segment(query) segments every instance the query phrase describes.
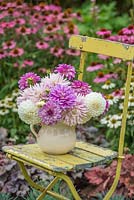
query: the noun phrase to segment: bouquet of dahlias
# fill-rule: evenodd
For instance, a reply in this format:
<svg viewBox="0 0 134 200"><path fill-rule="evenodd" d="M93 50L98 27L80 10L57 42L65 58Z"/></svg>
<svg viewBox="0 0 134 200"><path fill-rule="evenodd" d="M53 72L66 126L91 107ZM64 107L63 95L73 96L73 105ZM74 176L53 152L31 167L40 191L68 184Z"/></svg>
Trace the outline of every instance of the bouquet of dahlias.
<svg viewBox="0 0 134 200"><path fill-rule="evenodd" d="M100 93L93 92L88 84L82 81L74 80L76 72L74 67L70 65L66 64L60 64L55 68L54 72L43 78L32 72L27 73L20 78L19 82L20 94L17 99L18 109L18 113L21 120L28 124L36 124L49 125L53 125L59 122L61 122L69 126L74 126L78 124L83 124L90 120L93 117L97 117L103 114L107 111L108 107L108 103L102 94Z"/></svg>

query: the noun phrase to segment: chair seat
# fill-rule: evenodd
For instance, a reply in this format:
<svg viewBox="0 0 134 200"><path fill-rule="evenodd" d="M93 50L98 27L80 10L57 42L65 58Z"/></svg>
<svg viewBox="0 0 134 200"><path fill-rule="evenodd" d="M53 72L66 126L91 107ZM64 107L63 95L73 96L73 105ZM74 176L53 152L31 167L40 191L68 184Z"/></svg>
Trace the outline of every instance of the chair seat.
<svg viewBox="0 0 134 200"><path fill-rule="evenodd" d="M26 164L35 166L38 168L46 169L57 172L62 172L81 169L89 168L95 166L106 163L107 162L117 157L117 152L91 144L77 141L75 147L72 151L67 154L63 155L50 155L45 153L41 151L37 144L16 145L12 146L7 146L3 147L3 150L10 156L15 160L18 160Z"/></svg>

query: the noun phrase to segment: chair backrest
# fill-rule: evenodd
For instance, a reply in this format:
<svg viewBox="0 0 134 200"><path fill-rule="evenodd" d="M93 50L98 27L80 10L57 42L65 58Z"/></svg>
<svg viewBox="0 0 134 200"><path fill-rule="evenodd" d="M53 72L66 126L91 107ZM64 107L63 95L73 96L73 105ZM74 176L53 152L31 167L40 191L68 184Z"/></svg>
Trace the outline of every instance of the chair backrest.
<svg viewBox="0 0 134 200"><path fill-rule="evenodd" d="M125 44L123 43L117 42L101 39L84 36L78 35L74 35L70 38L69 43L69 47L76 50L80 50L81 51L80 64L80 68L79 66L80 73L78 77L79 81L83 79L84 66L86 54L90 52L93 53L101 54L110 56L123 59L125 61L130 61L130 63L128 66L127 77L125 87L125 94L123 110L122 119L122 123L120 133L119 145L118 152L118 156L120 159L123 155L124 140L125 136L126 124L127 115L128 107L129 94L130 88L131 79L132 71L132 67L134 56L134 45Z"/></svg>

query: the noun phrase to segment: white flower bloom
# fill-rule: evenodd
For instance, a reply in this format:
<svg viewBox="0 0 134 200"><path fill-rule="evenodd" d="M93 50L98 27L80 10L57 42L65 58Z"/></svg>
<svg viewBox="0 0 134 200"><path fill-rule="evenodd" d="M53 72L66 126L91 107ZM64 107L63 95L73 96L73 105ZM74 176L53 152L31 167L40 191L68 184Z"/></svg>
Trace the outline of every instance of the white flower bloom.
<svg viewBox="0 0 134 200"><path fill-rule="evenodd" d="M101 93L94 92L90 92L92 93L86 95L85 98L85 102L87 106L89 114L93 117L96 117L102 114L103 114L104 110L105 112L106 105L106 101L102 95Z"/></svg>
<svg viewBox="0 0 134 200"><path fill-rule="evenodd" d="M107 99L109 104L112 105L113 105L113 104L118 102L120 97L111 95L107 95Z"/></svg>
<svg viewBox="0 0 134 200"><path fill-rule="evenodd" d="M5 100L0 100L0 107L5 107L6 103L5 104Z"/></svg>
<svg viewBox="0 0 134 200"><path fill-rule="evenodd" d="M21 120L28 124L36 124L40 123L40 118L38 116L38 109L36 105L30 100L26 100L26 101L21 102L19 106L18 107L18 113Z"/></svg>
<svg viewBox="0 0 134 200"><path fill-rule="evenodd" d="M5 115L9 113L9 110L4 108L2 109L0 109L0 115L4 116Z"/></svg>
<svg viewBox="0 0 134 200"><path fill-rule="evenodd" d="M134 107L134 97L130 96L129 99L128 105L130 108L130 106Z"/></svg>
<svg viewBox="0 0 134 200"><path fill-rule="evenodd" d="M105 117L100 120L101 124L107 124L109 121L111 117L111 115L109 115Z"/></svg>
<svg viewBox="0 0 134 200"><path fill-rule="evenodd" d="M111 83L110 79L109 81L108 79L102 87L102 89L111 89L115 87L116 86L115 83Z"/></svg>
<svg viewBox="0 0 134 200"><path fill-rule="evenodd" d="M110 119L107 125L108 127L113 128L119 128L117 127L121 126L121 122L118 117L119 116L113 115Z"/></svg>

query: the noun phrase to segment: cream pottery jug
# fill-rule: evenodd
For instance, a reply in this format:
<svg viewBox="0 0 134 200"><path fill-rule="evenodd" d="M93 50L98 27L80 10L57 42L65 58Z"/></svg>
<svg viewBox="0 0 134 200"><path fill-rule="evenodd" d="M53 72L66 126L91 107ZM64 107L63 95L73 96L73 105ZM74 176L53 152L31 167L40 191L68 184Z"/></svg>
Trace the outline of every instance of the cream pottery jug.
<svg viewBox="0 0 134 200"><path fill-rule="evenodd" d="M34 125L30 125L31 130L32 132L35 136L37 140L37 143L42 151L47 153L50 154L64 154L68 152L74 148L76 141L76 136L75 127L68 126L64 124L60 123L57 124L48 126L43 125L37 134L34 128Z"/></svg>

